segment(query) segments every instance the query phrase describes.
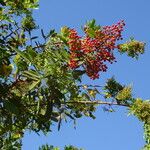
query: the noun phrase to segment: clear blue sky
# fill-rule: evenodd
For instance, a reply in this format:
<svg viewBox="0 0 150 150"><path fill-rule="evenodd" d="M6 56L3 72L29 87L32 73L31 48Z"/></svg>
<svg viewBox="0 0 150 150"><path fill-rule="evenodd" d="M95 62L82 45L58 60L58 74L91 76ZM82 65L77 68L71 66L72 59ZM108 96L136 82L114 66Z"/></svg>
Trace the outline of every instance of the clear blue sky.
<svg viewBox="0 0 150 150"><path fill-rule="evenodd" d="M54 28L58 31L61 27L66 25L68 26L77 28L80 32L80 27L88 20L95 18L98 24L103 25L110 25L120 20L124 19L126 23L125 29L123 33L124 41L126 41L129 37L134 36L138 40L146 42L146 51L144 55L140 57L139 61L134 60L129 58L124 55L117 55L117 63L110 65L107 73L103 73L99 80L94 81L94 83L99 84L103 84L107 79L114 75L115 75L116 79L123 83L128 84L132 83L134 88L133 92L135 97L141 97L144 99L150 98L149 86L150 84L150 70L148 66L150 65L150 53L149 49L150 33L150 0L89 0L40 0L40 6L38 10L35 10L34 15L40 27L47 31ZM142 125L137 119L132 116L127 117L127 111L122 108L117 109L117 113L109 113L103 112L102 108L99 106L95 114L97 118L94 120L88 118L84 118L77 120L77 124L76 131L73 127L73 122L64 123L60 131L58 133L56 125L53 126L53 132L46 137L42 135L40 136L33 133L26 133L23 142L23 150L37 150L40 145L48 143L49 144L62 147L69 144L84 148L86 150L138 150L144 145ZM90 83L90 79L89 81L86 77L83 81Z"/></svg>

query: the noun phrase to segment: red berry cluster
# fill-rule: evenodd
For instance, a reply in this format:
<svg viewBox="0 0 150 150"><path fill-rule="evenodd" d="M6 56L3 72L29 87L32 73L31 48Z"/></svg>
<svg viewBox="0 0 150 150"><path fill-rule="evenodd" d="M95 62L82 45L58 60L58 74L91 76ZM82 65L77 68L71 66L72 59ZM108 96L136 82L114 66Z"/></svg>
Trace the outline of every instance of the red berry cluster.
<svg viewBox="0 0 150 150"><path fill-rule="evenodd" d="M70 50L70 56L69 67L73 69L75 69L81 66L85 69L88 76L92 79L100 78L99 77L99 73L100 71L105 72L107 69L106 63L105 65L104 62L109 61L107 62L113 63L115 60L115 58L113 54L113 51L116 47L117 49L116 42L118 40L122 40L121 33L123 30L123 26L125 25L124 21L121 21L111 26L105 26L98 30L94 31L95 32L95 36L94 37L90 37L88 33L88 28L85 28L85 36L81 38L82 37L79 37L77 33L74 29L70 29L69 31L68 42Z"/></svg>
<svg viewBox="0 0 150 150"><path fill-rule="evenodd" d="M70 68L74 69L78 67L79 66L78 63L79 62L78 57L79 57L83 56L81 54L81 37L79 37L76 31L77 30L71 29L69 31L69 37L68 35L69 40L68 41L70 52L70 60L69 64Z"/></svg>

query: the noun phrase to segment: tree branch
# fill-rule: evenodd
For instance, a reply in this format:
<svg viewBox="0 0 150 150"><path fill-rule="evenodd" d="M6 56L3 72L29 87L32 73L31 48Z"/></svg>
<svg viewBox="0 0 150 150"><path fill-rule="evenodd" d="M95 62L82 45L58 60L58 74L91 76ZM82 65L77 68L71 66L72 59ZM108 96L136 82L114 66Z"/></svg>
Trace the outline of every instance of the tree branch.
<svg viewBox="0 0 150 150"><path fill-rule="evenodd" d="M92 105L96 104L103 105L115 105L128 107L131 105L127 104L123 104L115 102L107 102L99 100L94 100L96 101L70 101L62 103L63 104L91 104Z"/></svg>
<svg viewBox="0 0 150 150"><path fill-rule="evenodd" d="M120 104L122 103L113 102L109 102L98 100L94 100L96 101L70 101L62 102L60 103L64 105L67 104L65 105L70 104L83 104L87 105L85 104L92 105L97 105L95 104L100 105L114 105L119 106L130 107L130 105L128 104L122 104L124 103ZM32 105L27 105L27 107L33 107L38 105L36 104L30 104ZM44 103L40 105L45 106L48 104Z"/></svg>

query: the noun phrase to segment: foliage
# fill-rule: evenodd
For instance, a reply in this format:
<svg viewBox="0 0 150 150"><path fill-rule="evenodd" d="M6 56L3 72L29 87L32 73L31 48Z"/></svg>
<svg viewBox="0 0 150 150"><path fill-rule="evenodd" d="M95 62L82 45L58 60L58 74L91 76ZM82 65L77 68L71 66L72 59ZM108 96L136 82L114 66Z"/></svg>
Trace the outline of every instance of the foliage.
<svg viewBox="0 0 150 150"><path fill-rule="evenodd" d="M123 20L114 25L101 27L103 26L96 25L95 20L87 22L83 29L83 36L79 36L76 30L68 27L62 27L60 33L56 33L55 30L50 30L48 34L45 34L41 28L41 36L44 42L39 41L39 37L33 34L33 30L39 30L38 26L32 16L32 9L37 8L38 4L37 5L38 0L21 0L17 1L9 0L0 0L0 7L0 85L0 149L9 150L21 149L22 143L21 139L22 139L26 130L33 131L37 133L41 131L45 134L51 131L51 125L57 123L59 130L63 121L70 119L75 123L76 119L85 116L95 119L94 113L98 105L105 105L104 109L112 113L113 105L124 106L128 108L129 112L139 118L144 124L146 144L145 148L149 148L149 141L150 106L149 101L144 101L140 99L132 97L132 87L128 85L122 85L113 78L107 80L105 86L93 85L85 85L82 80L82 76L86 75L92 79L99 78L100 73L107 71L107 62L113 63L115 60L114 51L117 50L120 54L125 53L129 56L136 58L141 54L144 53L144 43L132 39L129 42L121 44L117 44L117 41L122 39L121 33L125 24ZM40 148L42 150L57 150L60 148L55 148L52 146L45 145ZM66 146L64 150L79 150L72 146ZM97 99L100 94L104 101Z"/></svg>
<svg viewBox="0 0 150 150"><path fill-rule="evenodd" d="M150 124L150 101L148 100L143 101L142 99L138 98L134 100L134 102L130 108L131 113L138 117L140 121L141 120L143 122L147 123L145 124Z"/></svg>
<svg viewBox="0 0 150 150"><path fill-rule="evenodd" d="M144 135L146 143L146 144L143 149L144 150L149 150L150 148L150 101L148 100L143 101L142 99L138 98L137 98L131 106L130 109L130 113L135 115L140 121L144 122Z"/></svg>
<svg viewBox="0 0 150 150"><path fill-rule="evenodd" d="M41 150L59 150L59 148L55 147L54 149L54 146L50 146L46 144L47 145L44 145L38 149Z"/></svg>
<svg viewBox="0 0 150 150"><path fill-rule="evenodd" d="M130 86L126 86L128 87L124 87L121 91L119 91L116 97L117 100L123 101L130 100L132 96L131 93L132 95L131 90L132 90Z"/></svg>
<svg viewBox="0 0 150 150"><path fill-rule="evenodd" d="M15 0L17 1L9 0L1 0L0 3L1 7L2 5L1 10L2 15L1 18L2 20L6 20L8 21L13 15L14 14L21 15L19 14L26 13L30 13L31 9L34 9L38 7L38 0Z"/></svg>
<svg viewBox="0 0 150 150"><path fill-rule="evenodd" d="M144 127L144 133L146 144L143 149L144 150L149 150L150 148L150 124L146 124L145 122Z"/></svg>
<svg viewBox="0 0 150 150"><path fill-rule="evenodd" d="M108 97L109 98L110 97L114 97L115 98L116 97L118 92L122 90L123 90L123 86L119 83L116 81L114 77L113 77L109 79L108 79L104 88L104 90L108 93L105 93L105 95L106 99Z"/></svg>
<svg viewBox="0 0 150 150"><path fill-rule="evenodd" d="M122 44L118 45L119 52L122 53L127 53L128 56L134 58L138 59L138 57L139 55L144 53L144 49L145 43L135 40L132 38L131 38L129 42Z"/></svg>
<svg viewBox="0 0 150 150"><path fill-rule="evenodd" d="M46 144L47 145L43 145L40 149L39 147L39 150L61 150L59 148L52 146L50 146ZM79 149L71 145L70 146L66 146L65 145L64 150L82 150L84 149Z"/></svg>

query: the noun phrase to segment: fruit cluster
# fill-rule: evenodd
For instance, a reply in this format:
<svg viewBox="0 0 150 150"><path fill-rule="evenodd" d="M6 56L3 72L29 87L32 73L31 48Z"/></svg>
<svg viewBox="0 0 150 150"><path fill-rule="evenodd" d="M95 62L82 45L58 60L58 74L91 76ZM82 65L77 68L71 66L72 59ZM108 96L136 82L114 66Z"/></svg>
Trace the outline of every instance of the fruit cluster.
<svg viewBox="0 0 150 150"><path fill-rule="evenodd" d="M84 68L88 76L92 79L100 78L99 77L99 72L103 72L107 71L107 66L105 63L106 61L112 63L116 60L113 54L113 49L117 48L116 43L117 40L122 40L121 33L125 24L123 20L111 26L105 26L95 30L91 30L90 27L87 26L84 28L85 36L82 37L78 36L77 31L74 29L69 29L68 42L69 47L70 51L70 57L69 66L71 69L75 69L81 66ZM92 36L88 33L92 32Z"/></svg>

